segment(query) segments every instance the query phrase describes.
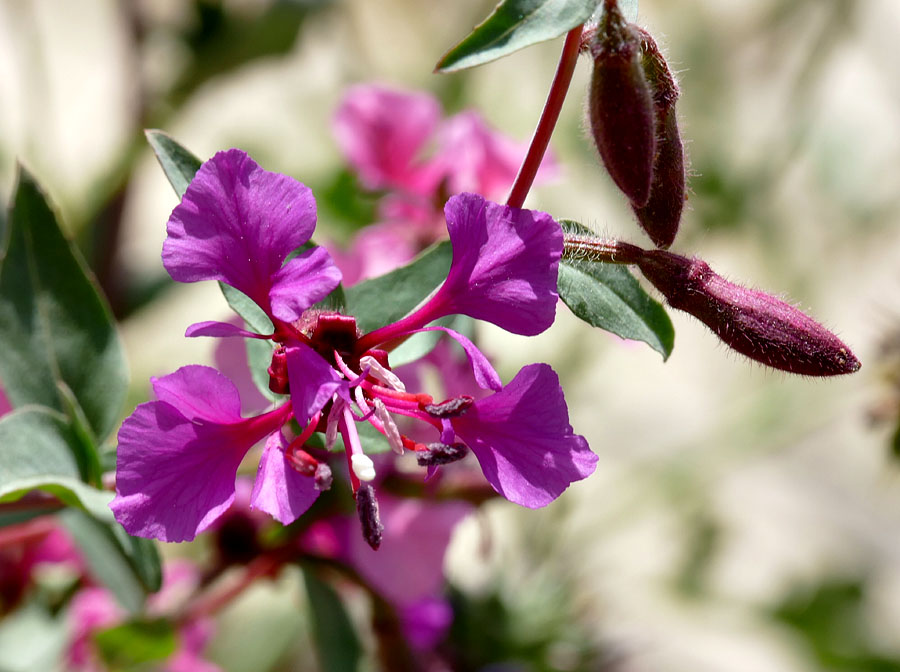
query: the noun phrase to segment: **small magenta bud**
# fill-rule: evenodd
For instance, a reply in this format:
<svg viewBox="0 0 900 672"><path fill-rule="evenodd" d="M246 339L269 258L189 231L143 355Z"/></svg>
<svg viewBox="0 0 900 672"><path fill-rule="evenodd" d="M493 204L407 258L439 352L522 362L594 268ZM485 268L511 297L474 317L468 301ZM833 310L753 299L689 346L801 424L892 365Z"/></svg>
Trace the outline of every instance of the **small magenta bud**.
<svg viewBox="0 0 900 672"><path fill-rule="evenodd" d="M693 315L713 330L723 342L751 359L777 369L809 376L829 376L856 372L861 365L849 348L832 333L801 311L773 296L729 282L717 274L702 259L690 259L661 250L651 250L637 263L645 277L664 295L671 306Z"/></svg>
<svg viewBox="0 0 900 672"><path fill-rule="evenodd" d="M643 29L637 28L641 38L642 67L653 93L658 132L655 161L649 199L643 207L633 203L633 209L639 223L657 247L668 248L674 240L678 230L685 200L686 188L685 153L678 126L675 105L680 92L674 77L656 43L650 34Z"/></svg>
<svg viewBox="0 0 900 672"><path fill-rule="evenodd" d="M615 183L636 207L645 207L650 197L657 138L656 117L652 91L642 67L641 36L636 27L626 22L615 0L605 0L604 14L589 46L594 64L588 99L588 112L591 131L605 168Z"/></svg>
<svg viewBox="0 0 900 672"><path fill-rule="evenodd" d="M276 394L289 394L289 381L287 367L286 351L284 346L279 345L273 353L271 363L267 370L269 377L269 389Z"/></svg>

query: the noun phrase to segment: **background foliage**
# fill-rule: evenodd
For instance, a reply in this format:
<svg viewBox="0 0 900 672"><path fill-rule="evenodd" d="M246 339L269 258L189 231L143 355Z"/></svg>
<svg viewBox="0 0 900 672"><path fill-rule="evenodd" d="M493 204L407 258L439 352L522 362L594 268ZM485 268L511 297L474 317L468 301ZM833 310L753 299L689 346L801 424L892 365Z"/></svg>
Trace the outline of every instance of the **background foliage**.
<svg viewBox="0 0 900 672"><path fill-rule="evenodd" d="M561 306L555 328L535 339L515 338L486 326L481 333L505 378L527 361L549 361L560 373L574 424L601 457L598 472L548 509L532 513L494 502L457 532L447 564L457 615L453 636L460 646L459 670L512 661L525 670L900 670L900 494L896 462L900 396L900 233L898 104L900 11L892 0L772 0L762 3L642 0L638 20L662 37L683 89L679 109L694 176L678 248L701 255L727 276L785 290L851 344L865 366L858 375L822 383L770 373L733 356L696 322L673 313L677 337L670 357L588 330ZM449 113L474 106L500 129L525 140L534 127L556 63L560 41L543 43L476 69L438 76L431 69L494 5L483 0L346 2L312 1L2 2L0 8L0 197L10 202L18 158L45 189L77 251L61 250L51 263L84 264L108 297L131 371L131 383L103 377L104 363L120 355L113 336L98 337L96 379L81 382L62 376L47 410L17 411L0 429L2 450L14 450L34 424L58 426L59 441L104 443L116 420L102 415L116 404L78 410L79 385L102 382L110 398L127 396L119 414L148 397L147 379L191 362L212 362L209 342L181 338L198 305L227 307L215 286L173 286L158 260L166 218L177 201L144 139L143 128L163 128L203 158L234 144L248 150L265 168L290 173L314 188L323 229L343 241L372 213L372 200L359 193L329 134L330 117L347 84L374 79L437 93ZM263 581L222 612L209 655L230 671L333 669L315 658L311 642L323 636L303 596L330 604L329 586L286 572L275 582ZM565 170L561 180L537 189L527 204L626 239L638 238L630 213L598 165L583 128L583 101L589 70L582 61L552 144ZM0 670L36 669L61 646L59 622L26 608L0 623ZM118 579L120 603L135 606L159 576L154 549L132 548L111 529L74 515L65 524L90 547L118 544L124 565L99 570ZM56 460L59 447L48 446L41 470L53 464L60 492L99 512L77 479L99 467ZM349 618L365 633L365 600L348 589ZM35 344L14 324L1 336L4 349ZM0 473L0 497L19 491L16 479L35 475ZM162 549L165 556L202 557L207 550L200 545ZM3 220L4 236L17 235L19 204ZM4 293L0 313L17 298ZM0 372L8 388L15 374Z"/></svg>

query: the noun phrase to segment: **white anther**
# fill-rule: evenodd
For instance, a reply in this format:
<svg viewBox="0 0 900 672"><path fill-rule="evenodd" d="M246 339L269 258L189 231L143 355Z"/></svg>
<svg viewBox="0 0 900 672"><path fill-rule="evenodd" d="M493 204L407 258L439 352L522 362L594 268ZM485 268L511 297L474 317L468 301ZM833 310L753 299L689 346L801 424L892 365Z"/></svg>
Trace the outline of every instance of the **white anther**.
<svg viewBox="0 0 900 672"><path fill-rule="evenodd" d="M360 358L360 366L364 369L368 367L371 375L393 389L405 392L406 388L402 381L391 371L385 367L372 356L368 355Z"/></svg>
<svg viewBox="0 0 900 672"><path fill-rule="evenodd" d="M353 454L351 457L351 463L353 472L360 481L368 482L374 480L376 474L373 461L366 454Z"/></svg>
<svg viewBox="0 0 900 672"><path fill-rule="evenodd" d="M374 401L375 415L382 424L387 441L394 452L400 455L404 453L403 445L399 429L391 416L382 400L376 398Z"/></svg>

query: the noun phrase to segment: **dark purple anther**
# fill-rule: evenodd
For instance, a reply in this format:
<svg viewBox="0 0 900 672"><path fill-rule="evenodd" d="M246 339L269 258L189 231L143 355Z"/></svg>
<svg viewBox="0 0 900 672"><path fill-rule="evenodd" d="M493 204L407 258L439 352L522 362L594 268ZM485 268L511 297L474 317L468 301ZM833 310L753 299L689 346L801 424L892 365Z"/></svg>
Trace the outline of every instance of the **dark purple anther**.
<svg viewBox="0 0 900 672"><path fill-rule="evenodd" d="M588 98L588 112L591 131L605 168L615 183L636 207L646 206L650 197L657 138L656 115L652 91L645 76L642 64L641 37L636 27L626 22L615 0L606 0L604 14L589 47L594 63Z"/></svg>
<svg viewBox="0 0 900 672"><path fill-rule="evenodd" d="M450 399L439 404L429 404L424 406L424 410L431 415L438 418L457 417L463 414L474 402L474 398L468 395L460 395L460 396Z"/></svg>
<svg viewBox="0 0 900 672"><path fill-rule="evenodd" d="M794 373L813 376L829 376L856 372L861 365L849 348L832 333L798 309L768 294L729 282L717 274L702 259L690 259L661 250L652 250L645 253L638 265L645 277L664 295L671 306L689 313L707 325L730 347L752 359L771 367Z"/></svg>
<svg viewBox="0 0 900 672"><path fill-rule="evenodd" d="M360 520L364 539L373 550L377 550L381 543L384 528L380 521L378 505L374 489L369 483L362 483L356 493L357 512Z"/></svg>
<svg viewBox="0 0 900 672"><path fill-rule="evenodd" d="M467 455L468 449L465 444L459 443L450 444L434 443L426 444L426 450L420 451L416 453L418 466L438 466L447 464L461 460Z"/></svg>

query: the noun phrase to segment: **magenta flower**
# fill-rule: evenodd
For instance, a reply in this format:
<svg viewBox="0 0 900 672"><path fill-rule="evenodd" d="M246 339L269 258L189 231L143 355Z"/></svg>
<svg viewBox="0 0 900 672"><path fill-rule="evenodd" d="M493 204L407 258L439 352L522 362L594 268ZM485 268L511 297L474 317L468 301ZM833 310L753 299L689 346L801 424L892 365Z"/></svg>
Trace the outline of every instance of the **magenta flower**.
<svg viewBox="0 0 900 672"><path fill-rule="evenodd" d="M263 415L246 419L241 417L239 396L232 382L210 367L187 366L167 376L151 381L158 400L142 404L124 422L118 434L119 442L116 479L117 496L110 505L117 519L131 534L169 541L187 541L209 527L234 501L236 474L241 461L252 446L265 437L277 433L290 416L290 409L286 406ZM256 503L274 515L279 509L268 509L277 500L265 490ZM315 498L304 487L311 481L304 479L298 485L305 489L297 495L303 499ZM259 469L273 470L265 453Z"/></svg>
<svg viewBox="0 0 900 672"><path fill-rule="evenodd" d="M557 376L544 364L525 368L506 389L483 353L463 335L429 323L444 316L461 314L489 321L513 333L533 335L549 327L555 314L557 270L563 243L559 226L548 214L496 205L474 194L457 194L446 203L445 214L453 252L448 278L429 300L405 319L361 335L352 316L310 307L340 281L327 251L314 247L279 267L292 250L309 239L315 205L307 189L289 178L264 171L238 149L217 154L201 168L170 220L163 262L177 280L217 279L230 284L251 297L276 325L273 335L254 334L226 323L206 322L191 326L187 335L242 336L271 339L276 345L269 371L272 390L290 395L290 401L259 417L242 418L237 388L222 375L207 367L186 367L153 383L158 400L140 405L119 431L117 496L111 505L118 520L133 534L173 541L191 539L218 518L233 501L235 474L242 459L255 443L267 437L251 502L285 524L294 521L330 483L330 470L304 446L315 432L324 432L327 449L341 434L366 541L377 548L383 531L372 486L376 467L363 450L355 423L369 421L398 454L410 449L429 470L463 457L471 447L492 487L512 501L530 507L544 506L572 483L592 473L596 460L582 437L573 434ZM424 330L441 330L456 340L467 354L478 386L495 393L477 401L464 394L438 404L427 394L408 392L390 368L388 352L380 347ZM401 434L395 420L399 415L431 426L436 441L424 445ZM289 440L280 431L291 418L299 424L301 434Z"/></svg>

